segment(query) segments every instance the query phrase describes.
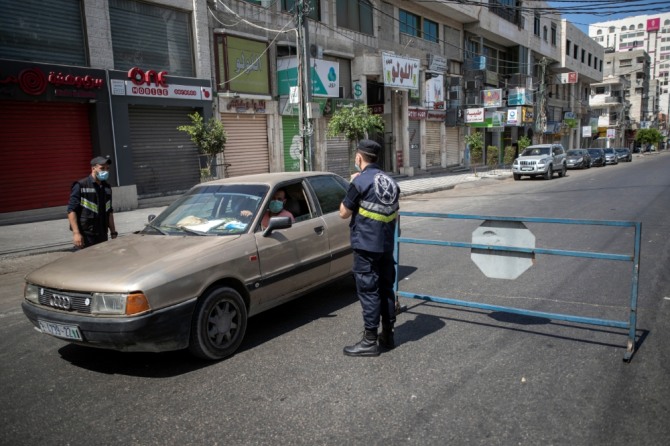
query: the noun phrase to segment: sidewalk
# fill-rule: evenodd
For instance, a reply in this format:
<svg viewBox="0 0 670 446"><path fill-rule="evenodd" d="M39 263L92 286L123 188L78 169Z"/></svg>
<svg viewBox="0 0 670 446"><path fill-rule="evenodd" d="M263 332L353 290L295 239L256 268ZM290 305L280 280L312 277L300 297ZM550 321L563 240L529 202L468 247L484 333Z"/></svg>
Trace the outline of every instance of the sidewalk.
<svg viewBox="0 0 670 446"><path fill-rule="evenodd" d="M62 219L31 222L4 226L0 226L0 258L17 257L48 252L68 250L72 248L72 237L65 215ZM503 179L511 177L510 171L499 170L497 175L492 175L485 172L475 175L469 172L420 177L402 177L397 179L401 189L401 198L421 193L427 193L454 188L457 184L492 179ZM165 207L144 208L115 213L115 222L120 237L142 229L151 214L158 215Z"/></svg>

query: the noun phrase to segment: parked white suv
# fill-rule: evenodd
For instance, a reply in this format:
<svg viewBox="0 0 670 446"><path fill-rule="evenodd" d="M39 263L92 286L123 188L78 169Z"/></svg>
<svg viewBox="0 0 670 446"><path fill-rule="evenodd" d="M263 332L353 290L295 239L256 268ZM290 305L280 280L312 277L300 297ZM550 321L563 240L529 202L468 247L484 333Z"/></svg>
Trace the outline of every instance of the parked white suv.
<svg viewBox="0 0 670 446"><path fill-rule="evenodd" d="M567 171L565 149L559 144L539 144L528 146L513 162L512 169L514 180L519 180L523 175L532 176L542 176L549 181L553 176L554 172L558 173L559 177L563 177Z"/></svg>

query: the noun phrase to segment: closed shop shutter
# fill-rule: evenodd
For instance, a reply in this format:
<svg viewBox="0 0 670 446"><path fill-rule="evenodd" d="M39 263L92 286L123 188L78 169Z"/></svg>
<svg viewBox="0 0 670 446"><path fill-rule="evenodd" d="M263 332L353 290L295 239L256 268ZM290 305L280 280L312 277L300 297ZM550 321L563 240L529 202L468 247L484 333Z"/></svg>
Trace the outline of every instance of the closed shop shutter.
<svg viewBox="0 0 670 446"><path fill-rule="evenodd" d="M327 138L326 165L326 170L337 174L345 178L349 179L353 165L353 161L350 157L350 146L349 141L342 135L335 137Z"/></svg>
<svg viewBox="0 0 670 446"><path fill-rule="evenodd" d="M299 118L296 116L282 116L282 126L284 169L287 172L300 171L300 152L302 143L299 134Z"/></svg>
<svg viewBox="0 0 670 446"><path fill-rule="evenodd" d="M442 140L441 135L442 122L426 121L426 167L437 167L441 166L441 144Z"/></svg>
<svg viewBox="0 0 670 446"><path fill-rule="evenodd" d="M136 107L129 107L130 137L133 159L133 171L139 199L165 195L182 194L200 181L199 157L198 150L187 133L177 130L178 126L192 124L187 115L194 111L190 108Z"/></svg>
<svg viewBox="0 0 670 446"><path fill-rule="evenodd" d="M267 119L265 115L258 114L252 115L222 113L221 117L227 136L227 140L224 155L224 163L229 164L227 171L229 177L269 172L269 152L267 132Z"/></svg>
<svg viewBox="0 0 670 446"><path fill-rule="evenodd" d="M420 121L416 120L410 120L408 128L409 136L410 150L410 154L409 167L420 167Z"/></svg>
<svg viewBox="0 0 670 446"><path fill-rule="evenodd" d="M0 134L3 142L0 146L0 213L20 211L67 205L72 183L90 174L90 160L93 159L88 105L75 103L3 101L0 106Z"/></svg>
<svg viewBox="0 0 670 446"><path fill-rule="evenodd" d="M451 166L460 165L461 161L461 154L462 146L460 136L461 133L459 127L446 127L446 142L447 146L446 150L447 162L447 166Z"/></svg>

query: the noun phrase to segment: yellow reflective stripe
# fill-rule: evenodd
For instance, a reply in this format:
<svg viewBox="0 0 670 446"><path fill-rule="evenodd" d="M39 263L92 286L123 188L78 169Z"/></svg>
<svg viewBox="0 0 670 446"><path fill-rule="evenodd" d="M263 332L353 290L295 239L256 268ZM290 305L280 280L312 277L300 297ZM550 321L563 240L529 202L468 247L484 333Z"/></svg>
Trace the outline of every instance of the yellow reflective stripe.
<svg viewBox="0 0 670 446"><path fill-rule="evenodd" d="M106 211L110 211L109 210L111 207L111 202L109 201L107 201L105 207Z"/></svg>
<svg viewBox="0 0 670 446"><path fill-rule="evenodd" d="M95 213L98 213L98 206L94 203L84 198L81 198L81 206Z"/></svg>
<svg viewBox="0 0 670 446"><path fill-rule="evenodd" d="M385 223L389 223L396 219L397 215L397 211L390 215L385 215L370 211L360 207L359 210L359 215L378 221Z"/></svg>

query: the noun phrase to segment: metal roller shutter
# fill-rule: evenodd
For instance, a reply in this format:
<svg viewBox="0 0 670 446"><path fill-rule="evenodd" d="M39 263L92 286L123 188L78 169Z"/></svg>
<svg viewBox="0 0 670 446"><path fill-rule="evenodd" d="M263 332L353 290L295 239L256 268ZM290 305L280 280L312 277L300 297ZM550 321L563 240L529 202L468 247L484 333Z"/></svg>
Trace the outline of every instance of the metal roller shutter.
<svg viewBox="0 0 670 446"><path fill-rule="evenodd" d="M0 110L0 134L3 142L0 146L0 187L3 192L0 196L0 213L20 211L67 205L72 183L90 174L90 160L93 159L88 105L75 103L3 101Z"/></svg>
<svg viewBox="0 0 670 446"><path fill-rule="evenodd" d="M442 122L426 121L426 167L437 167L441 166L441 144L442 140L441 135Z"/></svg>
<svg viewBox="0 0 670 446"><path fill-rule="evenodd" d="M420 167L420 121L416 120L410 120L408 128L409 133L410 153L409 167Z"/></svg>
<svg viewBox="0 0 670 446"><path fill-rule="evenodd" d="M348 179L350 176L353 165L350 154L351 153L349 141L344 136L336 136L338 137L327 138L326 142L327 146L326 157L326 170L337 174Z"/></svg>
<svg viewBox="0 0 670 446"><path fill-rule="evenodd" d="M282 119L283 141L284 171L288 172L295 171L300 171L300 153L301 143L299 135L299 120L297 116L283 116Z"/></svg>
<svg viewBox="0 0 670 446"><path fill-rule="evenodd" d="M267 132L267 119L265 115L250 115L222 113L221 117L227 136L227 140L224 155L224 162L230 165L227 170L229 177L269 172L269 152Z"/></svg>
<svg viewBox="0 0 670 446"><path fill-rule="evenodd" d="M447 147L446 151L447 161L447 166L460 165L461 161L461 142L460 135L461 133L459 127L446 127L446 139Z"/></svg>
<svg viewBox="0 0 670 446"><path fill-rule="evenodd" d="M133 158L133 170L139 199L157 196L179 194L185 192L200 181L199 157L198 150L187 133L177 130L178 126L192 124L187 115L194 111L190 108L129 107L130 136Z"/></svg>

